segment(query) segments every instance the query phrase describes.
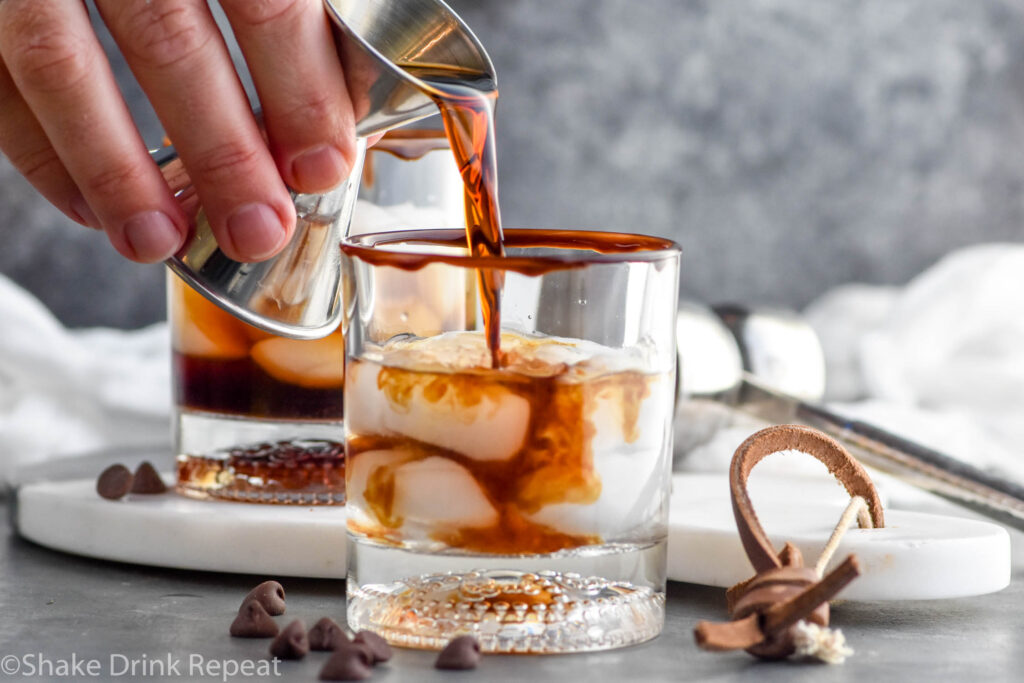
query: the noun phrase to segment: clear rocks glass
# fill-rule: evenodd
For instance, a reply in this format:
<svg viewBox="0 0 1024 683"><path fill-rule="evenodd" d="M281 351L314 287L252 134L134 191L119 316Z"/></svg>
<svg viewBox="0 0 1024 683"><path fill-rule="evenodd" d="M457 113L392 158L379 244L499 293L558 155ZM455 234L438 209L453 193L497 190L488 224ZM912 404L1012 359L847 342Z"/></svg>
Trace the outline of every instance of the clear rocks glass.
<svg viewBox="0 0 1024 683"><path fill-rule="evenodd" d="M372 629L398 645L437 649L456 635L473 634L485 651L551 653L607 649L641 642L659 634L664 620L667 521L675 383L675 341L679 248L667 240L626 234L515 230L505 232L505 258L468 257L462 231L440 230L373 234L347 238L343 245L346 286L346 416L348 548L348 622L351 629ZM480 269L500 272L500 350L489 349L473 285Z"/></svg>

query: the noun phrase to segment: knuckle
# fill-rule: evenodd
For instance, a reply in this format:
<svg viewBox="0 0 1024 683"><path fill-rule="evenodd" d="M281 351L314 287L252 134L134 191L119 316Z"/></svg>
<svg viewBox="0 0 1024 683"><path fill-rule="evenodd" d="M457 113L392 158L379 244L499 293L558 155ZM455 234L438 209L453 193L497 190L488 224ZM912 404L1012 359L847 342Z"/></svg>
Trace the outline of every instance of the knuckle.
<svg viewBox="0 0 1024 683"><path fill-rule="evenodd" d="M5 60L11 72L26 87L43 92L58 92L72 89L86 79L93 70L94 53L83 37L63 27L60 22L47 20L43 17L21 12L5 18L3 42L7 44Z"/></svg>
<svg viewBox="0 0 1024 683"><path fill-rule="evenodd" d="M18 169L25 178L34 184L41 179L63 171L63 165L53 148L48 146L27 150L10 156L10 160L13 166Z"/></svg>
<svg viewBox="0 0 1024 683"><path fill-rule="evenodd" d="M305 8L311 5L307 0L222 0L222 5L236 20L248 26L257 27L281 21L286 21L301 14Z"/></svg>
<svg viewBox="0 0 1024 683"><path fill-rule="evenodd" d="M212 183L232 182L255 173L259 165L261 157L260 150L252 146L241 143L226 143L209 149L195 157L194 162L187 164L191 175Z"/></svg>
<svg viewBox="0 0 1024 683"><path fill-rule="evenodd" d="M88 175L82 184L82 188L88 196L98 197L104 203L110 203L123 200L125 194L130 188L139 186L139 182L145 175L148 169L140 163L128 161L120 161L115 165L96 171Z"/></svg>
<svg viewBox="0 0 1024 683"><path fill-rule="evenodd" d="M304 130L314 129L328 133L340 126L338 113L342 108L337 97L325 91L313 91L293 101L282 113L283 117L286 121L301 125Z"/></svg>
<svg viewBox="0 0 1024 683"><path fill-rule="evenodd" d="M273 124L271 135L275 150L280 151L283 146L287 144L306 146L313 140L329 142L340 151L349 165L354 164L356 152L355 137L350 115L346 116L347 104L337 94L321 90L305 93L290 101L289 106L279 112L275 112L272 119L268 118L268 123Z"/></svg>
<svg viewBox="0 0 1024 683"><path fill-rule="evenodd" d="M135 61L151 68L167 68L188 60L201 52L209 43L213 35L200 13L190 6L176 3L156 2L128 3L119 24L122 47Z"/></svg>

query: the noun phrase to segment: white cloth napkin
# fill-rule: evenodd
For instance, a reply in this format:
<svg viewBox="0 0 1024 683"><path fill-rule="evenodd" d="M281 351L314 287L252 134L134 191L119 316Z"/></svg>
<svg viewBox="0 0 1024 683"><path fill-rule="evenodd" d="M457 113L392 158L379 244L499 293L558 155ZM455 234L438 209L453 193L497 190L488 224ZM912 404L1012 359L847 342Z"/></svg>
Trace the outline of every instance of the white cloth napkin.
<svg viewBox="0 0 1024 683"><path fill-rule="evenodd" d="M994 244L966 248L948 255L902 288L848 284L827 292L805 310L804 315L819 334L825 353L828 381L826 401L836 412L859 419L1016 481L1024 482L1024 245ZM711 440L687 455L681 465L690 471L725 471L735 449L760 424L744 417L730 416L725 427ZM778 473L823 474L825 468L811 458L772 457L758 468ZM936 507L916 490L877 474L896 507Z"/></svg>
<svg viewBox="0 0 1024 683"><path fill-rule="evenodd" d="M134 332L99 328L79 331L68 331L36 298L0 274L0 481L9 481L16 467L46 459L111 447L152 447L170 444L169 334L164 322Z"/></svg>
<svg viewBox="0 0 1024 683"><path fill-rule="evenodd" d="M836 288L809 306L805 314L818 333L824 347L829 381L827 400L844 413L885 428L953 456L1024 482L1024 245L994 244L969 247L949 255L901 289L853 285Z"/></svg>

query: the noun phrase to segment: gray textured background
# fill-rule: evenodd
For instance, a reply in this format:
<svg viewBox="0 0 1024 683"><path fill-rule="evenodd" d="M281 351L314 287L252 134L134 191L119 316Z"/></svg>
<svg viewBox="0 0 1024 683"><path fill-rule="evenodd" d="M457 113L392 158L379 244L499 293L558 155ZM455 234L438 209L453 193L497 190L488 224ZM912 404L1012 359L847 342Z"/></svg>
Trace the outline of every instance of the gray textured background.
<svg viewBox="0 0 1024 683"><path fill-rule="evenodd" d="M503 211L507 225L583 227L644 231L674 237L686 247L683 293L710 302L733 300L800 307L829 287L848 281L902 283L953 248L973 242L1024 238L1024 8L1021 0L642 0L452 0L491 52L500 77L499 144ZM161 269L123 263L101 237L69 224L41 200L0 160L0 269L35 290L69 324L139 325L162 316ZM161 137L150 112L137 107L148 142Z"/></svg>

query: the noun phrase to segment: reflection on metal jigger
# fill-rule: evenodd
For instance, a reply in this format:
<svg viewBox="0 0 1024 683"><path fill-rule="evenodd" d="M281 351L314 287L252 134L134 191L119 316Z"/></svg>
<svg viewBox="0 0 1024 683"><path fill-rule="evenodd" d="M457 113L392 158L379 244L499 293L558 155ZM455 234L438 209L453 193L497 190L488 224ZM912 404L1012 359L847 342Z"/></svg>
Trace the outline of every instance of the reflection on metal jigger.
<svg viewBox="0 0 1024 683"><path fill-rule="evenodd" d="M493 66L483 47L459 17L440 0L404 0L400 2L375 2L371 0L323 0L335 33L335 38L356 116L356 132L360 139L359 158L349 178L341 186L321 195L292 194L298 221L292 240L279 255L260 263L241 263L228 258L219 248L189 180L173 148L158 150L152 153L174 193L192 220L193 232L182 249L165 263L169 268L208 299L248 323L277 335L303 339L320 338L337 328L342 314L340 241L348 227L354 207L365 148L365 138L437 113L428 85L402 68L401 64L438 64L495 79Z"/></svg>

